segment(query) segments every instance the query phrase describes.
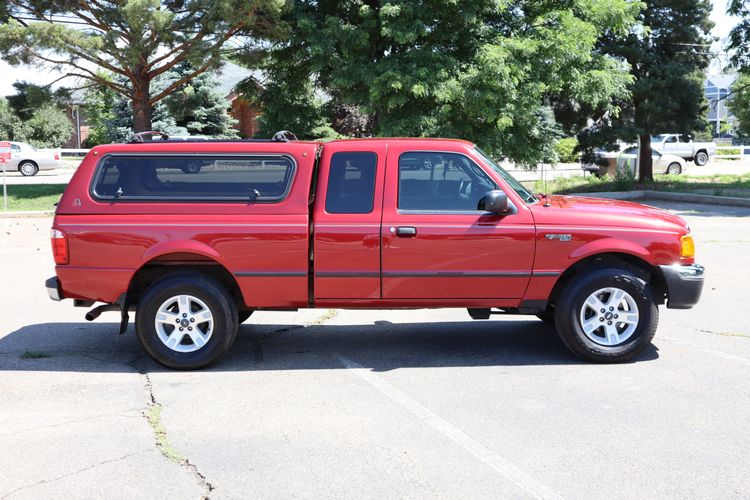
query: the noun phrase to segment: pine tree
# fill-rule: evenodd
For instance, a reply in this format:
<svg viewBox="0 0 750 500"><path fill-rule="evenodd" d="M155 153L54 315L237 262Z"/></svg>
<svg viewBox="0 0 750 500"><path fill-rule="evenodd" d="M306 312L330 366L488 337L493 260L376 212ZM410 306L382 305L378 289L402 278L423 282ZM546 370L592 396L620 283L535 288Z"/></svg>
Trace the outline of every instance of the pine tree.
<svg viewBox="0 0 750 500"><path fill-rule="evenodd" d="M174 91L198 76L220 66L224 48L230 39L246 41L250 45L258 43L258 37L274 29L276 13L283 4L283 0L105 0L91 1L7 0L0 9L0 54L11 64L33 63L41 66L54 65L69 72L63 77L75 77L98 83L112 89L130 104L133 115L133 127L138 132L153 129L155 118L152 114L154 106ZM169 86L156 90L151 85L158 77L184 62L191 62L193 69ZM74 26L57 21L59 14L76 18L78 25ZM111 79L102 78L92 65L119 77Z"/></svg>
<svg viewBox="0 0 750 500"><path fill-rule="evenodd" d="M239 135L234 127L236 122L228 113L230 104L219 90L217 76L207 72L197 77L187 84L175 90L165 101L167 107L177 126L185 128L188 134L208 136L218 138L235 138ZM192 70L189 64L178 68L177 74L181 75Z"/></svg>

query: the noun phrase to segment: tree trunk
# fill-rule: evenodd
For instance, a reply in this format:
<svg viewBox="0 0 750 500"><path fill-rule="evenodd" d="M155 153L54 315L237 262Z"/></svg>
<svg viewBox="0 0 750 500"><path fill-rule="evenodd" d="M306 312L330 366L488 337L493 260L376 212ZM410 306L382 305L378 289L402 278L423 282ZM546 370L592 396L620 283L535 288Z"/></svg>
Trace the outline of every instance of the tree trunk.
<svg viewBox="0 0 750 500"><path fill-rule="evenodd" d="M651 139L650 135L640 135L639 162L638 161L639 168L639 182L648 181L653 181L653 167L652 156Z"/></svg>
<svg viewBox="0 0 750 500"><path fill-rule="evenodd" d="M152 110L149 101L150 96L148 91L139 88L135 88L132 102L133 120L133 128L135 133L150 131L152 126L151 122L152 116ZM145 87L148 88L148 83Z"/></svg>

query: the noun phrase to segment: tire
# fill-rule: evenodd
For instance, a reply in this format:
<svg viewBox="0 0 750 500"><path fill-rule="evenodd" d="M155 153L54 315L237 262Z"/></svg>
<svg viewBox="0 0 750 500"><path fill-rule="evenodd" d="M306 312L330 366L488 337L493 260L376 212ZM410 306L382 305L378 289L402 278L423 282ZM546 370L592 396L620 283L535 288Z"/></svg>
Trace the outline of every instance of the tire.
<svg viewBox="0 0 750 500"><path fill-rule="evenodd" d="M709 159L709 158L708 154L704 151L700 151L696 153L694 157L694 161L695 165L699 166L703 166L707 164Z"/></svg>
<svg viewBox="0 0 750 500"><path fill-rule="evenodd" d="M27 161L22 161L19 165L18 169L20 173L24 176L33 176L37 174L39 170L38 165L32 161L26 160Z"/></svg>
<svg viewBox="0 0 750 500"><path fill-rule="evenodd" d="M142 297L138 305L136 315L136 335L142 347L158 363L173 369L199 369L214 363L230 348L236 338L238 327L238 315L235 303L225 287L210 277L197 273L177 273L165 277L153 284ZM171 325L174 318L176 325Z"/></svg>
<svg viewBox="0 0 750 500"><path fill-rule="evenodd" d="M671 175L680 175L682 172L682 168L681 164L677 162L674 162L669 164L667 170L666 169L666 174Z"/></svg>
<svg viewBox="0 0 750 500"><path fill-rule="evenodd" d="M563 292L555 310L555 322L561 341L578 357L592 362L611 363L627 361L645 349L653 339L658 323L658 309L654 295L649 286L630 272L620 268L601 268L579 276L573 280ZM588 333L584 330L583 323L589 326ZM615 292L621 297L619 301L614 297ZM594 313L593 304L599 309ZM598 299L598 303L594 302L594 298ZM624 318L630 322L622 322Z"/></svg>
<svg viewBox="0 0 750 500"><path fill-rule="evenodd" d="M242 311L238 311L238 324L241 324L245 322L252 315L254 311L250 310L251 311L244 311L240 310Z"/></svg>

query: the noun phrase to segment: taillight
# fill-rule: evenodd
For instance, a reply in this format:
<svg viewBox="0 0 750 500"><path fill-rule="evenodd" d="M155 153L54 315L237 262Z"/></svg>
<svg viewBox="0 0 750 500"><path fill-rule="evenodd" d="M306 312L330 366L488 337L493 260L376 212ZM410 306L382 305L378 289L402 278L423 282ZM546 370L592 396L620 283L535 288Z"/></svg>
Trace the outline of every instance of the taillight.
<svg viewBox="0 0 750 500"><path fill-rule="evenodd" d="M55 153L54 155L54 159L55 161L59 161L60 160L60 156L59 153Z"/></svg>
<svg viewBox="0 0 750 500"><path fill-rule="evenodd" d="M69 263L68 247L66 234L61 229L51 228L51 243L54 260L57 265L64 265Z"/></svg>

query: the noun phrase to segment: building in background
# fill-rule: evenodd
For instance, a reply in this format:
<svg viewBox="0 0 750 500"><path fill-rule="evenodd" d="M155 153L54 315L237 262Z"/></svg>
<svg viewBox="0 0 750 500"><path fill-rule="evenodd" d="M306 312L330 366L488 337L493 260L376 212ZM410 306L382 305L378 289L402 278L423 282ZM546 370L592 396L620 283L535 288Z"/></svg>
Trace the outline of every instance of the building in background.
<svg viewBox="0 0 750 500"><path fill-rule="evenodd" d="M226 98L230 103L230 107L227 112L238 122L233 126L237 129L241 138L253 138L257 132L258 128L258 122L259 110L232 91Z"/></svg>
<svg viewBox="0 0 750 500"><path fill-rule="evenodd" d="M735 117L729 110L727 106L727 102L730 98L731 86L736 78L736 74L719 74L715 75L709 75L704 82L704 94L709 106L708 113L708 120L711 125L712 137L731 136L734 130L735 122Z"/></svg>

